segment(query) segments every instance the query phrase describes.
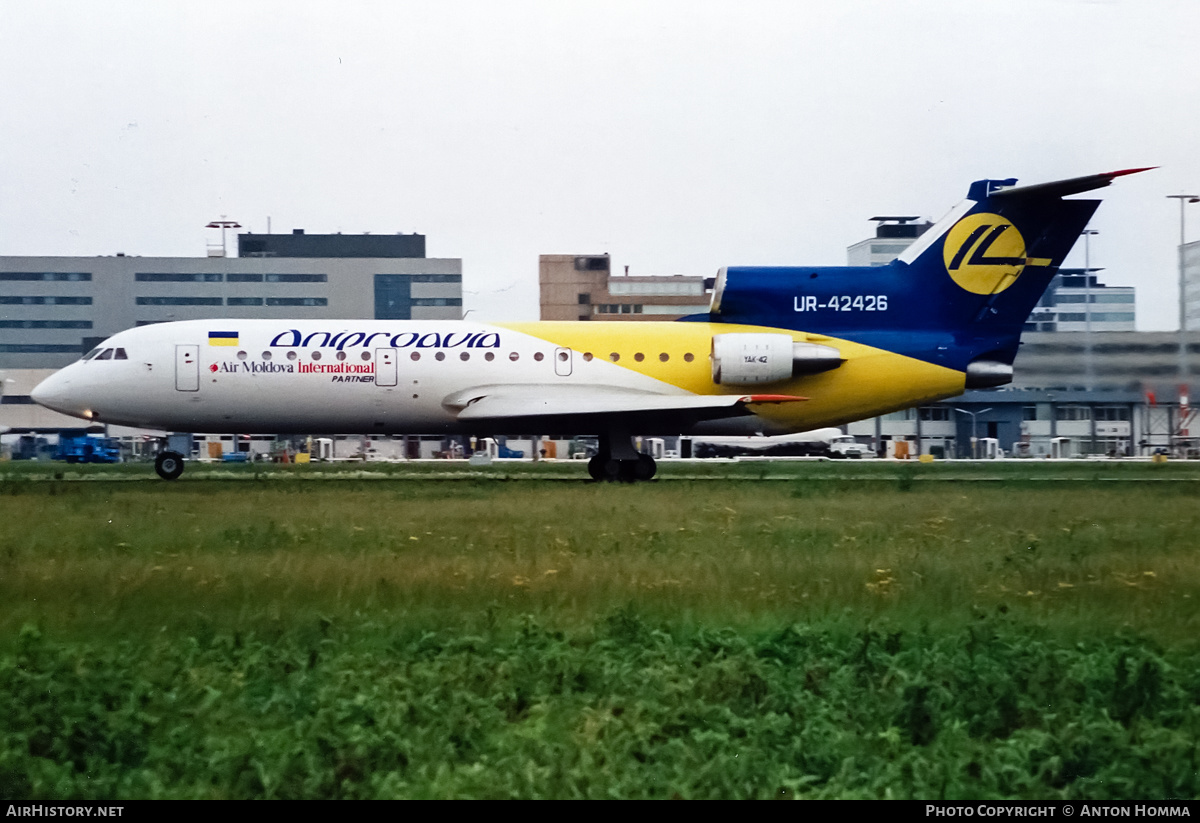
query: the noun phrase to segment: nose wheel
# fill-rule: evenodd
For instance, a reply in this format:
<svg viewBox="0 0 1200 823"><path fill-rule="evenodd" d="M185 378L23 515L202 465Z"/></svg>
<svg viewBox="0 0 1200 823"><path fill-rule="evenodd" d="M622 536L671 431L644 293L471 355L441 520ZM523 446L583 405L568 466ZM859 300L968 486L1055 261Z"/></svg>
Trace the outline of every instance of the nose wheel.
<svg viewBox="0 0 1200 823"><path fill-rule="evenodd" d="M161 452L156 458L155 463L155 470L160 477L165 480L172 480L176 479L183 473L184 467L184 458L181 454L171 451Z"/></svg>

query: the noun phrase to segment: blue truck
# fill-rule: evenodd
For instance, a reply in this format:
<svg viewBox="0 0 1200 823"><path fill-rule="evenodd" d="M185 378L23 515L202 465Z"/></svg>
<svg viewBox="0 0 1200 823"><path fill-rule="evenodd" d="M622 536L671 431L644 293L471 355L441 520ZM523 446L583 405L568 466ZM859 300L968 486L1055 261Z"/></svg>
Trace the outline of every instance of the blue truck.
<svg viewBox="0 0 1200 823"><path fill-rule="evenodd" d="M59 443L54 455L54 460L63 460L69 463L115 463L120 461L120 453L119 442L114 438L101 437L90 435L70 435L64 434L59 436Z"/></svg>

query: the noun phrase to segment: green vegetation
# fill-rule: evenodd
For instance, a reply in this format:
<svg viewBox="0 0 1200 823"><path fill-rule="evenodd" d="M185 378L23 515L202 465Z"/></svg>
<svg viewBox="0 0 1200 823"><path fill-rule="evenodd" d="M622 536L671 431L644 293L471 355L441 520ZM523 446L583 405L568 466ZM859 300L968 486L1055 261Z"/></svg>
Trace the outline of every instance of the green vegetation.
<svg viewBox="0 0 1200 823"><path fill-rule="evenodd" d="M0 467L0 796L55 798L228 797L983 797L1163 798L1200 795L1196 758L1200 729L1200 557L1200 473L1185 465L1041 465L1032 462L999 466L791 463L727 465L741 482L703 479L692 466L665 467L663 482L630 487L564 481L562 466L466 470L378 467L193 470L177 483L132 482L146 467ZM747 482L764 469L778 482Z"/></svg>

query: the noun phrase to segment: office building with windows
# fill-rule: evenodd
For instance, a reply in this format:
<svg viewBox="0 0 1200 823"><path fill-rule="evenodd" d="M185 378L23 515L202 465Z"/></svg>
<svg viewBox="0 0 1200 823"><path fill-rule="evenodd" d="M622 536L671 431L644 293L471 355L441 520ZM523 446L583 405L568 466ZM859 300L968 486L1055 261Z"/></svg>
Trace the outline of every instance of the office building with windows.
<svg viewBox="0 0 1200 823"><path fill-rule="evenodd" d="M1099 269L1061 269L1053 279L1027 321L1025 327L1027 331L1085 331L1100 332L1135 331L1135 308L1136 296L1134 286L1109 286L1100 282L1095 272Z"/></svg>
<svg viewBox="0 0 1200 823"><path fill-rule="evenodd" d="M877 216L869 219L877 224L874 237L859 242L847 248L847 265L855 267L874 267L886 265L897 257L934 224L929 221L921 221L917 216Z"/></svg>
<svg viewBox="0 0 1200 823"><path fill-rule="evenodd" d="M708 312L714 278L686 275L646 276L612 275L609 255L540 255L539 260L540 314L541 320L585 320L670 321L685 315Z"/></svg>

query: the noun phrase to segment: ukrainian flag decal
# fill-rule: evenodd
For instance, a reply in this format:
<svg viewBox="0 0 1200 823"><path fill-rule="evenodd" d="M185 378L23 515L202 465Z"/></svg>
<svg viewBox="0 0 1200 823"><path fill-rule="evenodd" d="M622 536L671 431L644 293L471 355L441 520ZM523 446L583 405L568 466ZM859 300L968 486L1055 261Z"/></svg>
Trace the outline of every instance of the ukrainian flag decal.
<svg viewBox="0 0 1200 823"><path fill-rule="evenodd" d="M235 331L210 331L208 334L208 342L210 346L233 346L235 347L239 345L239 333Z"/></svg>

